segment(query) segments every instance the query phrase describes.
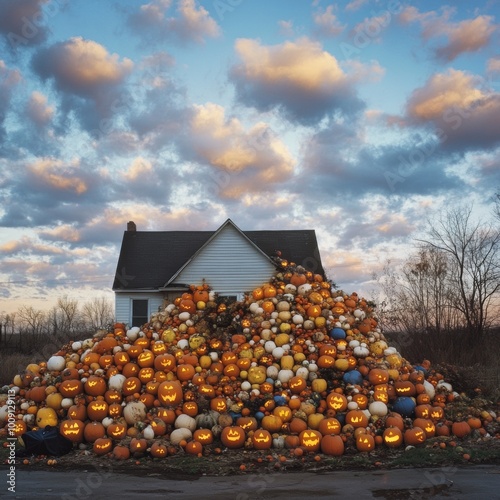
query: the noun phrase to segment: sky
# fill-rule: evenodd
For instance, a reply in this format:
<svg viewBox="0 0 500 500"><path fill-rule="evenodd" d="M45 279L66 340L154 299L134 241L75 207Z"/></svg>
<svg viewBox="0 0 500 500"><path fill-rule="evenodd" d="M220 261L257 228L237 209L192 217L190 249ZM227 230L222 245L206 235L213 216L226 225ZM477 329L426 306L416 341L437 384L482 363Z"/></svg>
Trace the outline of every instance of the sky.
<svg viewBox="0 0 500 500"><path fill-rule="evenodd" d="M479 218L488 218L492 198L500 186L500 85L499 2L491 0L440 2L433 1L211 0L1 0L0 5L0 312L13 312L24 304L48 310L61 295L81 299L112 295L111 289L123 232L131 219L139 230L216 230L228 217L242 230L315 229L326 276L344 290L369 296L377 287L372 275L380 273L389 258L394 266L408 257L433 220L454 204L470 200Z"/></svg>

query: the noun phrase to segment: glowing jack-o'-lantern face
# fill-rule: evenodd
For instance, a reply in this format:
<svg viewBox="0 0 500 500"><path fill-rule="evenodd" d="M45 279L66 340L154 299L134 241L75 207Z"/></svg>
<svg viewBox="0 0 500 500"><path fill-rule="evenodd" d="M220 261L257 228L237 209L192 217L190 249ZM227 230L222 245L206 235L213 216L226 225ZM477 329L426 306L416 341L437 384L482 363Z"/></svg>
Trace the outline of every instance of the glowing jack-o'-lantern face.
<svg viewBox="0 0 500 500"><path fill-rule="evenodd" d="M120 403L116 402L117 403L111 403L108 408L108 415L113 418L117 418L121 416L123 411L123 407Z"/></svg>
<svg viewBox="0 0 500 500"><path fill-rule="evenodd" d="M182 387L179 381L173 380L175 381L165 381L161 383L158 389L158 398L163 405L168 406L176 406L180 404L183 400L183 396Z"/></svg>
<svg viewBox="0 0 500 500"><path fill-rule="evenodd" d="M68 398L73 398L78 394L82 393L83 389L83 385L80 380L72 379L62 381L59 387L59 391L63 397Z"/></svg>
<svg viewBox="0 0 500 500"><path fill-rule="evenodd" d="M382 384L386 384L389 380L389 372L386 370L379 368L375 368L371 369L368 375L368 379L371 384L375 385Z"/></svg>
<svg viewBox="0 0 500 500"><path fill-rule="evenodd" d="M158 341L154 343L151 349L154 355L157 356L158 356L165 353L167 349L167 347L163 341Z"/></svg>
<svg viewBox="0 0 500 500"><path fill-rule="evenodd" d="M373 397L374 401L379 401L387 404L389 400L388 388L388 384L379 384L374 386L374 392Z"/></svg>
<svg viewBox="0 0 500 500"><path fill-rule="evenodd" d="M123 366L127 364L130 360L130 358L128 354L124 351L119 351L114 354L114 361L115 365L119 366Z"/></svg>
<svg viewBox="0 0 500 500"><path fill-rule="evenodd" d="M337 352L336 346L328 344L326 344L321 346L320 351L320 356L327 355L325 356L335 357Z"/></svg>
<svg viewBox="0 0 500 500"><path fill-rule="evenodd" d="M194 440L199 442L203 445L211 444L213 441L213 434L211 430L207 429L201 428L196 430L193 434L193 438Z"/></svg>
<svg viewBox="0 0 500 500"><path fill-rule="evenodd" d="M215 396L215 389L212 385L208 384L201 384L198 388L198 393L208 398L214 398Z"/></svg>
<svg viewBox="0 0 500 500"><path fill-rule="evenodd" d="M439 420L444 418L444 411L442 407L436 406L437 407L432 407L431 411L430 416L433 420Z"/></svg>
<svg viewBox="0 0 500 500"><path fill-rule="evenodd" d="M148 444L146 439L142 438L132 438L129 445L130 451L133 453L142 453L146 451L147 447Z"/></svg>
<svg viewBox="0 0 500 500"><path fill-rule="evenodd" d="M293 376L289 381L289 387L290 391L294 394L298 394L304 390L307 386L307 383L305 379L299 376Z"/></svg>
<svg viewBox="0 0 500 500"><path fill-rule="evenodd" d="M273 411L273 415L280 417L283 422L288 422L292 420L293 414L293 413L290 407L286 406L278 406L280 407L276 407Z"/></svg>
<svg viewBox="0 0 500 500"><path fill-rule="evenodd" d="M252 384L261 384L266 381L267 376L266 372L266 368L263 366L257 365L259 366L252 366L248 371L247 380Z"/></svg>
<svg viewBox="0 0 500 500"><path fill-rule="evenodd" d="M404 434L404 443L407 445L417 445L423 443L426 439L426 435L424 430L418 427L414 427L406 430Z"/></svg>
<svg viewBox="0 0 500 500"><path fill-rule="evenodd" d="M430 438L434 437L436 430L435 426L431 419L421 418L415 418L413 424L415 427L419 427L425 432L426 436L426 438Z"/></svg>
<svg viewBox="0 0 500 500"><path fill-rule="evenodd" d="M173 424L177 416L175 410L168 408L163 408L161 407L156 409L156 416L166 423L167 424Z"/></svg>
<svg viewBox="0 0 500 500"><path fill-rule="evenodd" d="M306 451L315 451L319 450L321 442L322 435L319 431L315 430L308 429L303 431L299 434L299 438L300 444Z"/></svg>
<svg viewBox="0 0 500 500"><path fill-rule="evenodd" d="M210 403L210 407L211 409L220 413L223 413L227 411L227 401L225 398L221 397L216 397L218 398L213 398Z"/></svg>
<svg viewBox="0 0 500 500"><path fill-rule="evenodd" d="M256 430L258 427L258 423L256 418L254 417L246 416L248 417L239 417L236 421L236 425L244 429L247 433L251 430Z"/></svg>
<svg viewBox="0 0 500 500"><path fill-rule="evenodd" d="M192 379L196 372L195 373L195 368L194 366L190 364L185 363L177 366L176 372L178 380L184 381L188 381Z"/></svg>
<svg viewBox="0 0 500 500"><path fill-rule="evenodd" d="M252 436L252 441L254 449L261 450L267 449L271 448L272 442L272 437L270 432L266 430L262 429L257 429Z"/></svg>
<svg viewBox="0 0 500 500"><path fill-rule="evenodd" d="M137 363L141 368L148 367L152 367L154 364L155 357L152 351L148 350L143 350L145 351L141 352L137 358Z"/></svg>
<svg viewBox="0 0 500 500"><path fill-rule="evenodd" d="M127 431L127 426L124 424L120 422L115 422L110 424L107 428L106 432L108 436L109 437L114 440L120 440L126 437Z"/></svg>
<svg viewBox="0 0 500 500"><path fill-rule="evenodd" d="M327 397L327 406L337 412L342 412L347 408L348 402L346 397L342 394L331 392Z"/></svg>
<svg viewBox="0 0 500 500"><path fill-rule="evenodd" d="M138 376L139 380L144 384L150 381L154 378L155 374L155 372L153 368L149 367L144 367L139 371Z"/></svg>
<svg viewBox="0 0 500 500"><path fill-rule="evenodd" d="M360 427L367 427L369 420L367 415L363 411L359 410L352 410L347 413L345 419L346 419L346 423L351 425L355 428Z"/></svg>
<svg viewBox="0 0 500 500"><path fill-rule="evenodd" d="M87 380L84 385L84 389L85 393L89 395L94 396L104 395L107 389L106 379L97 376L91 375Z"/></svg>
<svg viewBox="0 0 500 500"><path fill-rule="evenodd" d="M318 358L317 363L318 367L323 368L333 368L335 364L335 357L333 356L328 355L324 354L326 355L322 355Z"/></svg>
<svg viewBox="0 0 500 500"><path fill-rule="evenodd" d="M161 443L155 442L151 445L150 449L150 453L152 457L157 458L163 458L167 456L168 454L168 449L166 445Z"/></svg>
<svg viewBox="0 0 500 500"><path fill-rule="evenodd" d="M60 434L71 441L78 443L83 441L83 436L85 425L82 420L65 420L61 422L59 428Z"/></svg>
<svg viewBox="0 0 500 500"><path fill-rule="evenodd" d="M329 417L321 420L318 426L318 430L320 431L323 436L330 435L337 435L341 433L341 429L342 427L340 421L333 417Z"/></svg>
<svg viewBox="0 0 500 500"><path fill-rule="evenodd" d="M140 393L142 387L142 383L138 377L128 377L124 382L122 386L122 394L126 396L131 395L135 393Z"/></svg>
<svg viewBox="0 0 500 500"><path fill-rule="evenodd" d="M69 419L75 420L79 420L83 421L87 419L87 413L86 406L84 405L72 405L68 410L67 415Z"/></svg>
<svg viewBox="0 0 500 500"><path fill-rule="evenodd" d="M108 404L104 401L91 401L87 406L87 415L90 420L96 421L100 421L108 415Z"/></svg>
<svg viewBox="0 0 500 500"><path fill-rule="evenodd" d="M406 396L411 397L415 395L416 393L416 389L414 384L410 381L395 381L394 386L397 396Z"/></svg>
<svg viewBox="0 0 500 500"><path fill-rule="evenodd" d="M105 401L109 404L116 403L114 402L120 403L122 400L122 395L119 391L114 389L107 390L104 396Z"/></svg>
<svg viewBox="0 0 500 500"><path fill-rule="evenodd" d="M21 436L27 431L27 427L26 423L22 420L16 420L13 425L9 425L9 436L17 437Z"/></svg>
<svg viewBox="0 0 500 500"><path fill-rule="evenodd" d="M176 368L177 364L175 356L171 354L166 353L160 355L155 358L154 362L154 366L155 370L160 371L168 372L172 371Z"/></svg>
<svg viewBox="0 0 500 500"><path fill-rule="evenodd" d="M244 429L238 426L230 426L223 428L220 437L222 444L227 447L232 449L237 448L241 448L244 444L246 435Z"/></svg>
<svg viewBox="0 0 500 500"><path fill-rule="evenodd" d="M415 407L415 416L418 418L428 419L431 418L432 407L428 404L423 404Z"/></svg>
<svg viewBox="0 0 500 500"><path fill-rule="evenodd" d="M403 445L403 435L401 430L397 427L389 427L384 430L383 435L383 441L386 446L390 448L397 448Z"/></svg>
<svg viewBox="0 0 500 500"><path fill-rule="evenodd" d="M188 401L183 404L182 409L182 413L183 413L192 417L195 417L198 413L199 407L198 409L198 404L194 401Z"/></svg>
<svg viewBox="0 0 500 500"><path fill-rule="evenodd" d="M364 433L360 433L356 438L356 446L359 452L368 452L374 449L375 447L375 442L374 437L370 434Z"/></svg>
<svg viewBox="0 0 500 500"><path fill-rule="evenodd" d="M238 356L236 353L232 352L225 352L222 354L221 361L225 367L226 366L230 364L234 364L237 362Z"/></svg>

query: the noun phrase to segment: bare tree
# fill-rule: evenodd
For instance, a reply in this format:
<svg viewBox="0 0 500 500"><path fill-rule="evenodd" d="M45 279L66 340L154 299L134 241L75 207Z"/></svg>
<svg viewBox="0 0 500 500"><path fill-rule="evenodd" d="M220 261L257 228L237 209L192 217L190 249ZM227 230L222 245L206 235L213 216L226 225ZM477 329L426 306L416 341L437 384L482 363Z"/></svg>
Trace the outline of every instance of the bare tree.
<svg viewBox="0 0 500 500"><path fill-rule="evenodd" d="M473 223L472 218L472 207L460 207L451 209L444 214L440 219L429 224L428 239L422 240L425 244L446 255L449 263L449 290L455 295L450 297L451 301L450 306L461 312L465 321L465 326L472 339L482 335L491 324L492 320L490 316L492 299L500 292L500 261L498 252L500 245L500 232L491 225L484 223Z"/></svg>
<svg viewBox="0 0 500 500"><path fill-rule="evenodd" d="M409 257L399 269L387 263L379 280L385 299L382 308L384 328L393 331L412 333L417 332L440 332L444 329L456 328L462 326L460 318L451 305L451 294L448 285L449 268L448 255L430 246L423 246L414 254Z"/></svg>
<svg viewBox="0 0 500 500"><path fill-rule="evenodd" d="M69 299L67 295L59 298L56 305L51 309L48 315L48 321L53 334L63 333L68 334L75 331L80 326L78 323L79 319L78 302L76 299Z"/></svg>
<svg viewBox="0 0 500 500"><path fill-rule="evenodd" d="M20 321L20 330L31 334L36 337L40 336L44 333L46 333L46 315L43 311L34 309L32 306L21 306L17 313L17 315Z"/></svg>
<svg viewBox="0 0 500 500"><path fill-rule="evenodd" d="M112 302L103 296L97 297L83 304L82 311L83 320L88 328L94 331L105 327L114 322L114 308Z"/></svg>

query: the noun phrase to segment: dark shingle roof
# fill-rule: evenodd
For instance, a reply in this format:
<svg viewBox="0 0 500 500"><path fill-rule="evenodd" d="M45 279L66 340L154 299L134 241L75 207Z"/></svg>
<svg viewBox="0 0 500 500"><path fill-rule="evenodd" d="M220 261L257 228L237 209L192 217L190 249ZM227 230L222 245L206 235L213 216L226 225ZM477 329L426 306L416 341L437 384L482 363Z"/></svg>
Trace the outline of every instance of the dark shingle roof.
<svg viewBox="0 0 500 500"><path fill-rule="evenodd" d="M123 237L122 244L112 290L155 289L160 288L214 235L215 231L125 231ZM277 251L281 251L281 257L316 273L324 274L314 230L280 230L276 231L241 231L267 255L271 257L275 256Z"/></svg>

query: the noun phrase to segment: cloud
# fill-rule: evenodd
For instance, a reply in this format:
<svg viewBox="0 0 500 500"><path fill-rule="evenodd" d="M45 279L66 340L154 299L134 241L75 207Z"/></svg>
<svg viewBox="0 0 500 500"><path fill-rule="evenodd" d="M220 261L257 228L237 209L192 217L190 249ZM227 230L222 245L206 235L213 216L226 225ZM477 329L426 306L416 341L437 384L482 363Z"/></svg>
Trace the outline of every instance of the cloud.
<svg viewBox="0 0 500 500"><path fill-rule="evenodd" d="M346 5L345 10L348 11L355 11L359 10L362 6L368 2L370 0L353 0Z"/></svg>
<svg viewBox="0 0 500 500"><path fill-rule="evenodd" d="M241 197L242 193L273 190L275 185L284 182L292 176L295 161L283 143L266 124L261 122L246 130L238 119L225 117L224 107L209 102L208 104L195 106L185 135L182 139L181 153L184 158L196 161L203 165L208 163L212 168L210 175L204 177L205 187L213 191L217 191L220 196L233 199Z"/></svg>
<svg viewBox="0 0 500 500"><path fill-rule="evenodd" d="M30 227L58 221L67 222L82 221L101 210L101 204L106 200L106 193L112 186L102 171L98 171L87 164L83 164L78 160L67 162L60 159L46 157L42 157L28 163L20 162L16 164L11 163L11 168L6 172L0 185L0 200L5 212L0 219L0 224L7 227Z"/></svg>
<svg viewBox="0 0 500 500"><path fill-rule="evenodd" d="M173 39L185 43L190 42L203 43L206 38L214 38L220 36L220 29L217 23L203 6L198 6L196 0L179 0L177 6L177 17L168 17L167 13L172 4L172 0L154 0L141 6L138 12L131 14L128 21L129 25L135 32L148 41Z"/></svg>
<svg viewBox="0 0 500 500"><path fill-rule="evenodd" d="M285 37L290 37L294 36L294 28L293 21L289 20L281 20L278 22L279 30L280 34Z"/></svg>
<svg viewBox="0 0 500 500"><path fill-rule="evenodd" d="M99 123L102 119L111 117L117 110L126 106L127 99L121 87L133 69L132 61L126 58L120 61L118 54L110 54L103 45L91 40L86 40L80 37L74 37L69 40L57 43L47 48L40 49L33 58L32 65L36 73L44 80L53 80L56 88L62 96L62 109L68 113L72 111L80 120L82 125L88 129L99 128Z"/></svg>
<svg viewBox="0 0 500 500"><path fill-rule="evenodd" d="M342 33L345 28L345 26L340 23L336 16L333 12L333 6L329 5L325 10L318 9L317 11L313 13L313 20L315 24L315 32L318 36L327 37L335 37Z"/></svg>
<svg viewBox="0 0 500 500"><path fill-rule="evenodd" d="M4 125L7 113L11 108L11 97L14 89L22 80L20 72L16 69L9 69L6 65L4 61L0 59L0 156L3 156L4 151L9 148L4 144L5 130Z"/></svg>
<svg viewBox="0 0 500 500"><path fill-rule="evenodd" d="M487 63L487 71L488 75L496 75L500 74L500 56L490 58Z"/></svg>
<svg viewBox="0 0 500 500"><path fill-rule="evenodd" d="M423 87L417 88L408 99L406 106L406 114L404 119L408 125L420 125L425 124L433 126L438 132L444 147L459 150L472 149L495 146L500 140L500 130L497 125L500 108L500 94L485 87L480 79L471 74L450 68L447 72L434 74L428 80Z"/></svg>
<svg viewBox="0 0 500 500"><path fill-rule="evenodd" d="M446 43L439 43L433 48L434 54L438 59L449 62L454 60L459 56L464 53L476 52L489 44L496 29L491 16L481 15L473 19L468 19L455 23L448 21L455 10L448 7L443 7L441 15L434 11L422 13L415 7L409 6L403 9L399 16L399 20L405 24L415 22L419 23L422 29L422 38L427 41L433 38L437 39L446 38Z"/></svg>
<svg viewBox="0 0 500 500"><path fill-rule="evenodd" d="M29 119L38 127L42 127L50 123L54 116L54 107L48 105L47 101L47 97L38 91L33 91L31 96L26 106L26 114Z"/></svg>
<svg viewBox="0 0 500 500"><path fill-rule="evenodd" d="M49 30L45 24L43 8L45 4L49 3L49 0L3 0L0 4L0 34L4 35L7 44L10 49L41 44L46 40ZM56 5L51 8L56 10L60 7ZM58 2L52 2L53 5Z"/></svg>
<svg viewBox="0 0 500 500"><path fill-rule="evenodd" d="M361 110L364 105L357 95L354 86L358 79L358 75L345 73L335 57L322 49L320 44L304 37L294 42L286 42L280 45L264 46L259 41L250 39L238 39L235 44L235 49L241 62L232 66L229 77L235 86L238 100L245 105L254 107L260 111L267 111L277 108L290 120L305 124L312 124L337 111L346 114L354 114Z"/></svg>

